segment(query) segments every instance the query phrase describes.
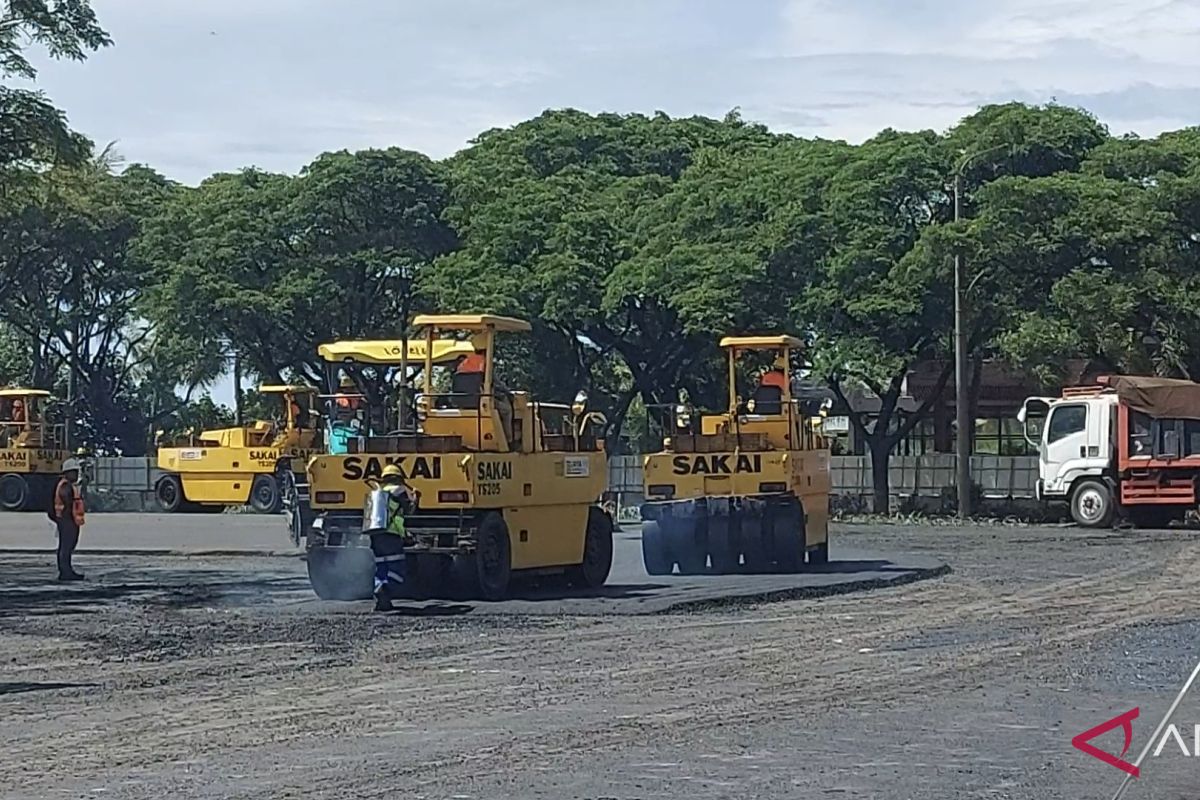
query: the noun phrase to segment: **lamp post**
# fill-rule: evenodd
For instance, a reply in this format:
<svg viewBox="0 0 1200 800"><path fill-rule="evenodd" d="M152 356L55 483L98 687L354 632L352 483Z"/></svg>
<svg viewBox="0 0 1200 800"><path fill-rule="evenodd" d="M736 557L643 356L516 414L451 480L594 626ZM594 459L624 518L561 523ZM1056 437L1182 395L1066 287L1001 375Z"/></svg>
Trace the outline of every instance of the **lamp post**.
<svg viewBox="0 0 1200 800"><path fill-rule="evenodd" d="M961 254L956 250L954 258L954 329L955 393L956 415L956 474L958 509L958 518L968 518L971 513L971 474L970 465L972 434L974 423L971 418L968 388L968 346L965 317L966 291L964 272ZM954 201L954 222L959 222L961 218L961 182L964 171L976 159L1008 147L1001 145L970 154L960 151L961 158L955 170L953 187Z"/></svg>

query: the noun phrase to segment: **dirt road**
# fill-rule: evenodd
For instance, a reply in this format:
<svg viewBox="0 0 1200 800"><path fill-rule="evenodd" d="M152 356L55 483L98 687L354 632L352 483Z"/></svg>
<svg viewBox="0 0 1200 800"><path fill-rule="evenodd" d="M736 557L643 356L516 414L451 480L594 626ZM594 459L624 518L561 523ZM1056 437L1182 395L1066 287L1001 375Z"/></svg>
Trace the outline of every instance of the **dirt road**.
<svg viewBox="0 0 1200 800"><path fill-rule="evenodd" d="M950 562L954 572L934 580L866 593L654 616L382 616L247 602L236 609L182 593L115 597L76 607L37 604L0 616L0 797L213 798L479 797L598 798L834 797L845 798L1073 798L1110 796L1123 774L1070 748L1070 737L1137 705L1133 753L1140 749L1200 653L1195 599L1200 588L1200 543L1192 532L1088 533L1067 528L881 527L837 528L838 541L854 548L923 553ZM1200 783L1200 768L1176 751L1150 761L1130 797L1176 797ZM257 557L213 562L231 573L270 569ZM1200 694L1179 710L1180 723L1200 722ZM1119 753L1119 730L1097 743ZM19 556L4 557L0 571L20 569Z"/></svg>

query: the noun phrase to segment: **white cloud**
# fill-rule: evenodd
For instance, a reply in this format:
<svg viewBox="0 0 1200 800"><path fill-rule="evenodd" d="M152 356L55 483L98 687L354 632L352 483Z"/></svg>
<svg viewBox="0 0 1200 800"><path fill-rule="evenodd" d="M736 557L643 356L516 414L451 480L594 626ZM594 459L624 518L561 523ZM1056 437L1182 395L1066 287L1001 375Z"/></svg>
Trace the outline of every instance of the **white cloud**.
<svg viewBox="0 0 1200 800"><path fill-rule="evenodd" d="M485 128L514 123L550 107L719 115L738 105L748 117L800 134L863 140L884 127L944 129L982 103L1012 99L1080 103L1092 108L1118 132L1132 129L1144 134L1200 122L1195 66L1200 66L1200 4L1195 0L759 0L447 0L429 2L294 0L96 0L97 12L117 43L84 64L49 64L43 70L42 85L69 114L74 125L101 142L118 139L122 153L187 181L249 164L294 172L323 150L398 145L447 156Z"/></svg>

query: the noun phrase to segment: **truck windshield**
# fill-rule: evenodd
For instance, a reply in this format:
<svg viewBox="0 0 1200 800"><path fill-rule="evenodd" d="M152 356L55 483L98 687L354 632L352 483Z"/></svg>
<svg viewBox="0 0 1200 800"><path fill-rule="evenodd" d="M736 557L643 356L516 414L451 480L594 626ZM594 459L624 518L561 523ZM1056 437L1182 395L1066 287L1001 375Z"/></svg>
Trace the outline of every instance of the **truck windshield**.
<svg viewBox="0 0 1200 800"><path fill-rule="evenodd" d="M1047 443L1051 444L1073 434L1082 432L1086 429L1087 415L1087 408L1083 405L1067 405L1055 408L1050 420L1047 438Z"/></svg>

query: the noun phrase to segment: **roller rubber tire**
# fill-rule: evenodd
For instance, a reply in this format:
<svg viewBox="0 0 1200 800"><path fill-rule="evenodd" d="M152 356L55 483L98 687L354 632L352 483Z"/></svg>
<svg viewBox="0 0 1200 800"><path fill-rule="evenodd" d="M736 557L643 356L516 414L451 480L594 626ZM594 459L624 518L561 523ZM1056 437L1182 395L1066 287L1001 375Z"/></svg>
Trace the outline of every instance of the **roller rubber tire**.
<svg viewBox="0 0 1200 800"><path fill-rule="evenodd" d="M707 573L708 564L707 519L702 517L670 517L663 520L672 551L678 564L681 575L695 575Z"/></svg>
<svg viewBox="0 0 1200 800"><path fill-rule="evenodd" d="M511 544L507 527L501 515L495 512L489 512L482 521L477 532L477 544L475 556L480 595L486 600L497 601L507 598L511 576Z"/></svg>
<svg viewBox="0 0 1200 800"><path fill-rule="evenodd" d="M175 475L165 475L159 479L155 485L155 499L161 511L165 513L177 513L184 509L186 503L180 479Z"/></svg>
<svg viewBox="0 0 1200 800"><path fill-rule="evenodd" d="M613 523L607 513L594 506L589 508L584 546L583 563L569 569L567 575L569 582L575 587L587 589L597 589L603 586L607 580L611 571L613 556Z"/></svg>
<svg viewBox="0 0 1200 800"><path fill-rule="evenodd" d="M19 474L11 473L0 477L0 506L6 511L25 511L31 496L31 488L25 477Z"/></svg>
<svg viewBox="0 0 1200 800"><path fill-rule="evenodd" d="M250 491L249 504L256 512L266 514L275 514L281 510L282 494L278 481L273 474L261 474L254 477Z"/></svg>
<svg viewBox="0 0 1200 800"><path fill-rule="evenodd" d="M713 574L733 574L740 570L740 550L737 519L730 511L722 514L711 515L708 520L707 543Z"/></svg>
<svg viewBox="0 0 1200 800"><path fill-rule="evenodd" d="M340 600L344 601L368 599L372 597L374 585L374 558L371 549L353 547L349 548L316 546L309 549L306 554L307 570L311 586L321 600Z"/></svg>
<svg viewBox="0 0 1200 800"><path fill-rule="evenodd" d="M659 576L672 574L674 570L674 562L667 539L661 529L659 522L652 520L644 520L642 524L641 540L644 567L648 575Z"/></svg>

